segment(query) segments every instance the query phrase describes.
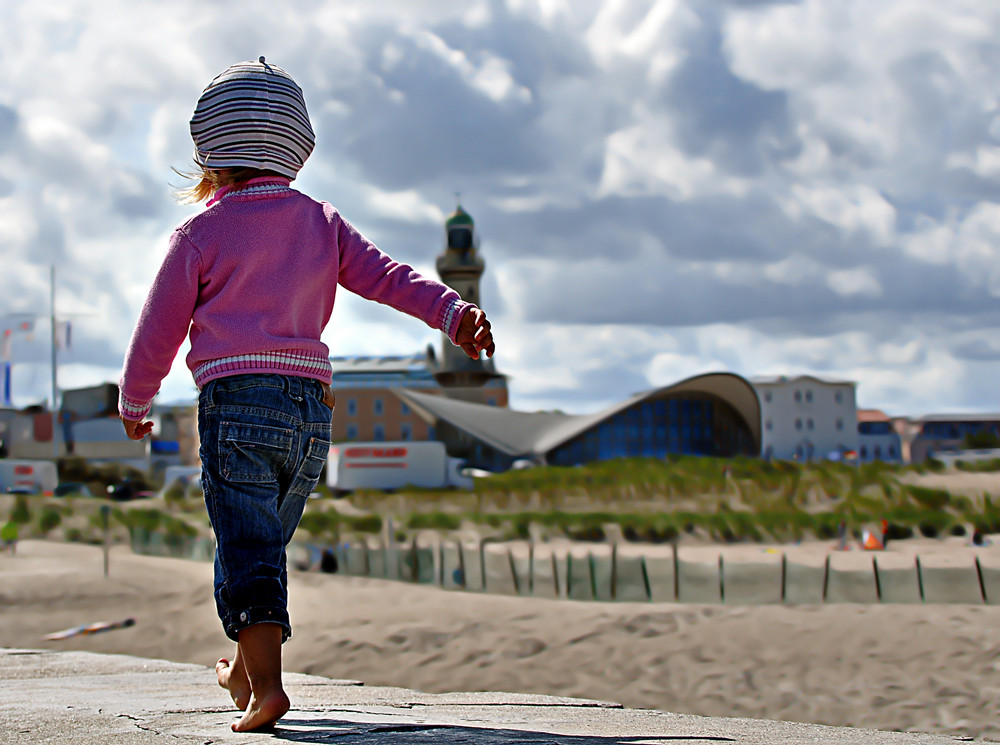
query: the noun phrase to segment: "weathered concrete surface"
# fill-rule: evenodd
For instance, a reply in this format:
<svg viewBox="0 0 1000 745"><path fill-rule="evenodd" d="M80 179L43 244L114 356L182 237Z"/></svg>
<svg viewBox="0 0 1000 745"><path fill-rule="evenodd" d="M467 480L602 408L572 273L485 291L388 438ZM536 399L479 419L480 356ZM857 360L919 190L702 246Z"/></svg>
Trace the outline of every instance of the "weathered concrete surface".
<svg viewBox="0 0 1000 745"><path fill-rule="evenodd" d="M675 570L672 558L651 556L645 558L644 563L648 578L651 600L655 602L675 602Z"/></svg>
<svg viewBox="0 0 1000 745"><path fill-rule="evenodd" d="M975 565L966 567L944 566L928 566L922 563L921 570L921 577L923 585L925 603L980 604L984 601L978 575Z"/></svg>
<svg viewBox="0 0 1000 745"><path fill-rule="evenodd" d="M678 583L678 601L682 603L717 604L722 601L720 576L718 563L708 564L697 562L681 561L677 561Z"/></svg>
<svg viewBox="0 0 1000 745"><path fill-rule="evenodd" d="M956 742L949 736L883 732L745 719L716 719L646 710L631 710L596 701L517 694L489 693L425 694L404 689L366 687L356 683L295 674L285 676L294 708L268 733L235 734L229 729L237 714L207 668L155 660L77 652L59 652L0 649L0 731L5 745L72 742L76 745L227 744L283 741L313 743L335 742L386 745L521 745L525 744L596 745L730 742L751 745L944 745Z"/></svg>
<svg viewBox="0 0 1000 745"><path fill-rule="evenodd" d="M834 568L830 568L827 579L826 603L853 603L874 604L879 602L874 570L874 565L870 564L867 568L860 570L855 569L841 570Z"/></svg>
<svg viewBox="0 0 1000 745"><path fill-rule="evenodd" d="M511 566L510 558L507 550L491 550L487 547L482 554L482 560L486 593L516 595L518 594Z"/></svg>
<svg viewBox="0 0 1000 745"><path fill-rule="evenodd" d="M785 593L785 602L789 604L818 604L824 601L823 587L824 583L824 567L788 562L786 566Z"/></svg>
<svg viewBox="0 0 1000 745"><path fill-rule="evenodd" d="M543 598L557 598L556 575L555 565L552 555L536 554L532 563L532 583L531 587L533 596Z"/></svg>
<svg viewBox="0 0 1000 745"><path fill-rule="evenodd" d="M568 585L567 594L570 599L581 600L585 601L594 599L590 556L586 554L568 554Z"/></svg>
<svg viewBox="0 0 1000 745"><path fill-rule="evenodd" d="M644 576L643 557L636 556L618 555L615 570L616 599L622 601L639 602L649 600L646 585L646 580Z"/></svg>
<svg viewBox="0 0 1000 745"><path fill-rule="evenodd" d="M768 563L756 562L752 563L728 562L723 565L724 592L725 590L724 602L729 605L777 604L782 602L782 567L780 562L773 561Z"/></svg>

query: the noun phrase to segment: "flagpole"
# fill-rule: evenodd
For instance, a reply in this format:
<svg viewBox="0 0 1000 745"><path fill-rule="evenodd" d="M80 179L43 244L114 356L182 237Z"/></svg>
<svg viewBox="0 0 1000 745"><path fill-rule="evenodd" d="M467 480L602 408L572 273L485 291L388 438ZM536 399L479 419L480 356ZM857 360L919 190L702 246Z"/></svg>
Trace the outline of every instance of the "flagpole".
<svg viewBox="0 0 1000 745"><path fill-rule="evenodd" d="M51 331L51 364L52 386L52 428L53 456L54 460L58 460L59 454L59 442L58 437L59 429L57 395L57 340L56 311L55 299L56 291L55 272L57 272L53 263L50 267Z"/></svg>

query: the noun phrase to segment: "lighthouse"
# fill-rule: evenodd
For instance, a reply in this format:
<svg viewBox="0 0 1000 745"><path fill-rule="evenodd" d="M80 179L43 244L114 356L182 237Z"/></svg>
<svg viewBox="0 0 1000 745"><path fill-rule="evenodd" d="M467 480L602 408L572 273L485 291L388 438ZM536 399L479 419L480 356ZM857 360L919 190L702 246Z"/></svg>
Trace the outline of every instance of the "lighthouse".
<svg viewBox="0 0 1000 745"><path fill-rule="evenodd" d="M445 251L437 257L436 266L441 280L450 287L457 291L463 300L481 307L480 292L480 281L486 265L479 253L479 242L473 219L458 203L455 210L445 221ZM445 337L442 346L442 354L435 377L442 386L448 388L478 387L499 376L496 372L492 361L484 356L479 359L470 359L461 348L454 345Z"/></svg>

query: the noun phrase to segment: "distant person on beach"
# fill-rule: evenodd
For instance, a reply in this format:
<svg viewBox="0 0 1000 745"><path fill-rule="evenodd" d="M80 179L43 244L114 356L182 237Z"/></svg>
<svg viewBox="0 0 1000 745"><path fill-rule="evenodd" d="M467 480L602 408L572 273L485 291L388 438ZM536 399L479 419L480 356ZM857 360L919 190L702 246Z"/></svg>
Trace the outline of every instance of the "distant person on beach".
<svg viewBox="0 0 1000 745"><path fill-rule="evenodd" d="M16 546L19 535L19 528L17 523L11 519L0 528L0 550L6 551L9 550L12 555L16 555Z"/></svg>
<svg viewBox="0 0 1000 745"><path fill-rule="evenodd" d="M842 520L839 524L837 534L837 541L836 550L840 551L844 551L848 550L848 533L846 521Z"/></svg>
<svg viewBox="0 0 1000 745"><path fill-rule="evenodd" d="M495 353L490 323L481 309L463 301L456 291L390 258L364 237L328 203L317 201L290 187L316 143L301 90L287 73L261 59L231 66L214 79L202 93L189 125L195 146L195 184L180 195L190 202L208 201L205 209L175 229L127 349L120 387L119 411L128 436L136 441L151 433L150 406L186 335L191 340L186 362L200 391L198 409L205 504L216 536L215 599L225 633L238 644L233 662L221 658L216 667L219 682L244 713L232 730L249 731L271 726L290 706L281 681L281 645L292 634L287 609L286 548L327 459L334 402L330 351L319 337L330 319L338 286L416 317L446 334L472 358Z"/></svg>

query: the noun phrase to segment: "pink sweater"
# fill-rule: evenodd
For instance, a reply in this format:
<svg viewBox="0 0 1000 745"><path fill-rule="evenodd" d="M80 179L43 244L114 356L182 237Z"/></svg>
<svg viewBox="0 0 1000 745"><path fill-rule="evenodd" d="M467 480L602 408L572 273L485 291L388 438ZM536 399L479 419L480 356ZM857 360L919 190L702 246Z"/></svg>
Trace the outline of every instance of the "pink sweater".
<svg viewBox="0 0 1000 745"><path fill-rule="evenodd" d="M222 189L203 211L178 227L170 238L167 254L150 290L127 350L120 386L119 412L130 421L144 418L186 335L190 335L191 349L186 361L199 388L210 379L244 373L278 373L331 381L329 350L319 337L331 317L338 286L417 317L454 340L462 315L473 306L461 300L457 292L388 257L343 219L332 205L314 200L290 188L286 178L257 178L238 190Z"/></svg>

